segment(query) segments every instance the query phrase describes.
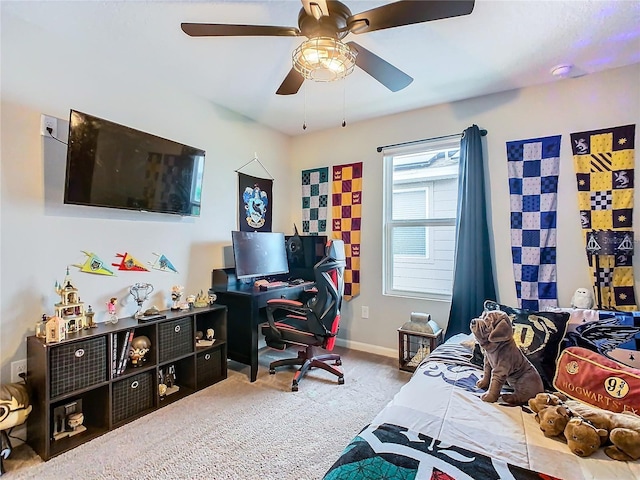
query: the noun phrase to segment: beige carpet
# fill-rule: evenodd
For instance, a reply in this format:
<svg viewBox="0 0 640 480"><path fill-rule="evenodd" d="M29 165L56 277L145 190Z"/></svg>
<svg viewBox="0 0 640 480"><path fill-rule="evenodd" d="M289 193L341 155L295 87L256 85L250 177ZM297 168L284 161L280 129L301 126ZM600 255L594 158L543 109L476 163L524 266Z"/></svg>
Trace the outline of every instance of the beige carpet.
<svg viewBox="0 0 640 480"><path fill-rule="evenodd" d="M319 369L312 370L300 384L299 392L290 392L290 386L294 370L283 367L274 375L269 375L267 364L275 359L295 355L295 350L280 352L267 349L261 351L258 381L250 383L248 377L249 368L234 362L229 363L229 375L226 380L163 408L44 463L25 445L19 446L5 462L6 473L2 480L35 479L235 479L282 479L311 480L321 478L349 442L375 415L409 379L410 374L398 370L397 360L350 350L335 348L342 356L346 384L338 385L335 377Z"/></svg>

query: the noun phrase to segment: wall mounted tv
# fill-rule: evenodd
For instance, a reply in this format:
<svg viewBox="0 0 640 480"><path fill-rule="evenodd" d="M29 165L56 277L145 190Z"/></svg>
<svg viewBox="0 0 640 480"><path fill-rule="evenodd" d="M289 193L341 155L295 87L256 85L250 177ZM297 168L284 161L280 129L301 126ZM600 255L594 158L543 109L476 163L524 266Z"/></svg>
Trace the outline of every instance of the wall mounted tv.
<svg viewBox="0 0 640 480"><path fill-rule="evenodd" d="M205 154L203 150L185 145L90 115L72 109L70 114L64 199L65 204L105 207L193 216L200 216L201 194Z"/></svg>

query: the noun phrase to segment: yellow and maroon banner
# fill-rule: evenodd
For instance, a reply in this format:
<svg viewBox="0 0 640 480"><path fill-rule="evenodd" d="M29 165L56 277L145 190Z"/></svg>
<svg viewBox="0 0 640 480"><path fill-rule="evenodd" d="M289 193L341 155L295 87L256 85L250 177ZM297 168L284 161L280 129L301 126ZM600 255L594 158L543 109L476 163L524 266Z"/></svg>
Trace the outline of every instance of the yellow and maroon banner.
<svg viewBox="0 0 640 480"><path fill-rule="evenodd" d="M634 278L632 262L633 246L633 236L632 221L634 190L634 148L635 124L604 129L571 134L571 139L577 182L581 225L583 230L589 265L593 274L595 296L598 308L632 311L637 310L634 289Z"/></svg>
<svg viewBox="0 0 640 480"><path fill-rule="evenodd" d="M362 181L363 164L361 162L346 165L334 166L332 179L332 226L333 238L344 240L346 259L344 299L349 300L360 293L360 253L361 231Z"/></svg>

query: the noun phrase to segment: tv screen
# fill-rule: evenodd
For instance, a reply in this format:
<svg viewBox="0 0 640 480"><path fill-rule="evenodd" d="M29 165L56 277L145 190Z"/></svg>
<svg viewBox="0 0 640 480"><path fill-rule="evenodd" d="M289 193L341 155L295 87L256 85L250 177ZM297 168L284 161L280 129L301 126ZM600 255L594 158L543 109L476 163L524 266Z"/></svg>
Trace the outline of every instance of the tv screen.
<svg viewBox="0 0 640 480"><path fill-rule="evenodd" d="M269 232L254 232L232 231L232 241L235 263L236 277L241 280L257 277L266 277L288 273L287 255L283 233Z"/></svg>
<svg viewBox="0 0 640 480"><path fill-rule="evenodd" d="M65 204L106 207L194 216L200 216L202 182L205 154L203 150L185 145L71 109L70 115L64 200Z"/></svg>

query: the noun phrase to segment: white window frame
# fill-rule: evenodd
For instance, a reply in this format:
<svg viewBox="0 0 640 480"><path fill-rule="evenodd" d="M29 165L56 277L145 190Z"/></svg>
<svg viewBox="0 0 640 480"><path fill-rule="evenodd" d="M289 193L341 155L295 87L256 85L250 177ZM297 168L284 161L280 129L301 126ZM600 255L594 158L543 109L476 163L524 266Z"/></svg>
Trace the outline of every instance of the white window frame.
<svg viewBox="0 0 640 480"><path fill-rule="evenodd" d="M451 301L451 293L446 294L426 291L422 292L410 291L393 288L393 264L394 258L392 240L393 229L397 227L418 226L426 227L449 226L455 227L457 218L428 218L417 220L396 220L392 219L393 207L393 158L398 156L444 149L459 148L462 135L452 135L444 138L429 140L412 145L384 150L383 160L384 164L383 173L383 295L426 299L440 301ZM433 204L433 186L436 181L426 181L431 185L430 192L431 198L427 198L428 206L432 214ZM431 250L435 242L428 242ZM429 257L433 258L433 249Z"/></svg>

